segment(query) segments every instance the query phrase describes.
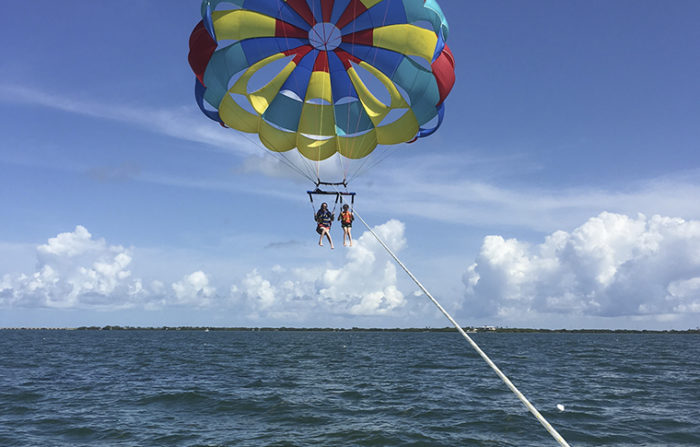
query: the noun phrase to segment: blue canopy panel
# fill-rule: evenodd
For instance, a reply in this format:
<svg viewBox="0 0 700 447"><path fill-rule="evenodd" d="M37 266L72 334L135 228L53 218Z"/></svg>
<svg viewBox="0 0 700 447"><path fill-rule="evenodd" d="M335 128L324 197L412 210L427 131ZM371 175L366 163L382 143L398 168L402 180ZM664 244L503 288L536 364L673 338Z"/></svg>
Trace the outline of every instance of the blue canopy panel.
<svg viewBox="0 0 700 447"><path fill-rule="evenodd" d="M349 5L351 0L335 0L334 3L330 22L336 24L339 19L341 15L346 9Z"/></svg>
<svg viewBox="0 0 700 447"><path fill-rule="evenodd" d="M223 125L224 124L219 115L218 110L211 110L206 108L204 104L204 98L203 98L206 88L199 81L199 79L195 78L195 95L196 101L201 111L208 117L213 120L218 122Z"/></svg>
<svg viewBox="0 0 700 447"><path fill-rule="evenodd" d="M240 41L242 47L249 66L250 66L266 58L275 54L284 52L290 49L296 48L301 46L308 45L307 39L295 38L263 37L258 38L253 38Z"/></svg>
<svg viewBox="0 0 700 447"><path fill-rule="evenodd" d="M431 63L435 62L442 52L445 46L445 39L444 41L443 36L442 29L438 34L438 39L433 57L432 58Z"/></svg>
<svg viewBox="0 0 700 447"><path fill-rule="evenodd" d="M307 31L311 28L309 25L287 2L280 0L271 1L249 0L245 0L245 8L252 11L258 12L285 22Z"/></svg>
<svg viewBox="0 0 700 447"><path fill-rule="evenodd" d="M301 59L281 88L280 91L287 90L293 92L300 98L302 102L305 100L308 85L314 66L315 61L318 55L319 51L315 49L312 49Z"/></svg>
<svg viewBox="0 0 700 447"><path fill-rule="evenodd" d="M319 2L312 0L305 0L307 4L309 9L312 13L313 16L316 23L320 23L327 22L323 18L323 12L324 8L328 8L330 3L334 0L325 0L326 6Z"/></svg>
<svg viewBox="0 0 700 447"><path fill-rule="evenodd" d="M337 102L346 97L358 98L358 95L342 62L335 52L328 52L329 69L331 80L331 84L333 96L333 103Z"/></svg>
<svg viewBox="0 0 700 447"><path fill-rule="evenodd" d="M393 1L389 0L385 0L375 5L360 15L340 30L342 35L350 34L355 32L385 26L406 23L407 18L405 9L403 3L397 0Z"/></svg>
<svg viewBox="0 0 700 447"><path fill-rule="evenodd" d="M417 136L417 138L421 138L426 137L431 135L438 130L442 123L444 118L445 108L444 101L440 106L437 111L438 121L434 127L430 128L425 128L421 127Z"/></svg>
<svg viewBox="0 0 700 447"><path fill-rule="evenodd" d="M216 36L212 19L211 14L212 11L209 5L206 5L205 9L205 13L203 15L203 23L205 27L209 34L215 42L218 42Z"/></svg>
<svg viewBox="0 0 700 447"><path fill-rule="evenodd" d="M393 51L381 48L363 45L348 43L343 43L338 47L359 59L371 65L376 68L391 79L402 62L405 57L403 54Z"/></svg>

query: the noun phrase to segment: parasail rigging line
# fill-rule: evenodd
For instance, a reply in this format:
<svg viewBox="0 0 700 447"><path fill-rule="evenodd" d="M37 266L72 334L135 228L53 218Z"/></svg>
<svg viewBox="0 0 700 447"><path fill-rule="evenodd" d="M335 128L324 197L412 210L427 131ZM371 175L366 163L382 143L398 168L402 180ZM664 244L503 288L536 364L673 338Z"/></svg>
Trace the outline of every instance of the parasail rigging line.
<svg viewBox="0 0 700 447"><path fill-rule="evenodd" d="M376 150L362 159L359 165L347 180L349 182L360 176L364 175L382 163L398 151L387 148L382 148L378 151ZM382 154L378 154L378 152L383 152Z"/></svg>
<svg viewBox="0 0 700 447"><path fill-rule="evenodd" d="M488 356L461 327L411 272L386 244L372 229L355 209L354 214L394 260L399 265L441 312L454 326L473 348L517 397L544 427L555 440L563 447L571 447L567 442L557 431L517 388Z"/></svg>
<svg viewBox="0 0 700 447"><path fill-rule="evenodd" d="M235 132L240 135L250 142L257 148L263 151L263 155L272 155L276 158L281 161L290 168L298 173L312 182L316 181L312 175L297 166L291 161L285 157L283 153L268 150L260 141L250 137L247 133L241 131Z"/></svg>

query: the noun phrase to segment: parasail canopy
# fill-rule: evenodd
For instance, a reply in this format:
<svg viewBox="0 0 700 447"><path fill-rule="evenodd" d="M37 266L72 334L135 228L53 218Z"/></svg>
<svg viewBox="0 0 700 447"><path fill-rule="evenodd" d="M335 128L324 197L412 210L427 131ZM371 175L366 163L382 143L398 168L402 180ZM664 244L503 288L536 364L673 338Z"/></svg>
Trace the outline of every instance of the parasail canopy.
<svg viewBox="0 0 700 447"><path fill-rule="evenodd" d="M263 145L272 151L283 152L296 148L307 159L318 162L338 153L349 159L360 159L371 153L378 144L391 146L431 135L441 124L444 114L444 102L455 81L453 56L446 44L448 33L447 21L435 0L203 0L201 9L202 19L195 27L190 38L189 62L197 78L195 89L196 100L204 114L223 125L245 132L257 133ZM251 80L261 75L268 76L258 89Z"/></svg>

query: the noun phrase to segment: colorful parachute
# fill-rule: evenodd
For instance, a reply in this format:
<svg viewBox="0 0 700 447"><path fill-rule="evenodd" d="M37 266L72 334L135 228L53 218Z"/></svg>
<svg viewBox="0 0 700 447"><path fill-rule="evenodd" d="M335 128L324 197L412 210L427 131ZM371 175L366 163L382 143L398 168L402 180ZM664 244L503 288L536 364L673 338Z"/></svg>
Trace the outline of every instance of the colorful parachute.
<svg viewBox="0 0 700 447"><path fill-rule="evenodd" d="M262 143L270 150L280 152L296 148L305 157L314 161L324 160L337 152L349 159L365 158L378 144L387 145L409 142L432 134L441 124L444 114L444 102L455 81L453 56L445 43L449 31L446 19L435 0L205 0L202 4L202 20L194 29L190 38L189 62L197 78L195 92L198 105L208 117L224 125L244 132L257 133ZM251 91L250 80L269 66L280 67L261 88Z"/></svg>

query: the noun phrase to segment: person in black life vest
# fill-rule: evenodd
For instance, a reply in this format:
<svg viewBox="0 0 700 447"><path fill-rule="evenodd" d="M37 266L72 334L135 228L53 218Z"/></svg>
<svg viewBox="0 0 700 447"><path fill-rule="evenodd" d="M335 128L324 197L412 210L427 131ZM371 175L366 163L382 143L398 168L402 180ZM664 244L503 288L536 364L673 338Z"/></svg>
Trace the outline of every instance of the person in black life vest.
<svg viewBox="0 0 700 447"><path fill-rule="evenodd" d="M351 233L352 223L354 219L354 216L351 210L349 210L349 204L344 204L338 219L341 223L343 230L343 246L347 246L346 237L349 241L349 246L352 246L352 237Z"/></svg>
<svg viewBox="0 0 700 447"><path fill-rule="evenodd" d="M334 249L333 243L330 234L330 230L332 223L334 219L334 215L328 210L328 205L324 201L315 216L315 219L317 223L317 227L316 232L320 235L319 244L321 246L323 246L323 239L324 235L327 237L330 244L330 248Z"/></svg>

